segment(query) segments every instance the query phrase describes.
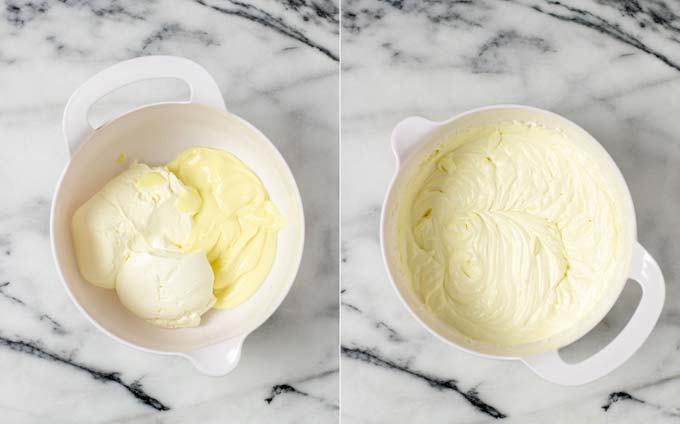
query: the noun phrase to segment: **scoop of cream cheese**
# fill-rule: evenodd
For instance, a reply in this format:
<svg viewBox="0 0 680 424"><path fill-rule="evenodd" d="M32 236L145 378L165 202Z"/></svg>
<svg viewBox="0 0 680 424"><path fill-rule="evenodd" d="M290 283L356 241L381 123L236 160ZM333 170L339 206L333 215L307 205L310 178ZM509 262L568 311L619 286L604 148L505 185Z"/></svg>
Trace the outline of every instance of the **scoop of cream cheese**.
<svg viewBox="0 0 680 424"><path fill-rule="evenodd" d="M504 346L511 346L540 341L567 330L592 310L623 265L619 259L622 250L621 217L608 182L597 162L561 131L523 122L505 122L468 130L450 137L418 167L405 190L399 213L399 249L402 266L423 303L442 320L473 340Z"/></svg>
<svg viewBox="0 0 680 424"><path fill-rule="evenodd" d="M272 266L276 254L277 233L283 223L283 218L273 203L260 179L238 158L227 152L201 147L184 150L167 166L183 183L196 189L202 200L201 208L193 218L192 230L187 241L182 244L183 249L190 251L200 250L206 253L215 275L214 292L217 299L215 308L223 309L236 307L252 297L264 281Z"/></svg>
<svg viewBox="0 0 680 424"><path fill-rule="evenodd" d="M77 262L80 272L87 281L95 285L110 289L116 288L123 304L134 313L150 322L167 327L174 327L198 325L200 316L216 302L212 292L213 276L205 254L183 255L181 248L190 238L193 216L200 206L200 197L194 189L185 186L165 167L150 167L144 164L135 163L108 183L74 213L71 226Z"/></svg>
<svg viewBox="0 0 680 424"><path fill-rule="evenodd" d="M155 252L133 253L121 267L117 278L116 291L122 304L136 315L154 324L168 328L183 327L194 327L200 324L201 315L210 309L216 303L212 291L213 272L202 251L188 254L168 251L170 252Z"/></svg>

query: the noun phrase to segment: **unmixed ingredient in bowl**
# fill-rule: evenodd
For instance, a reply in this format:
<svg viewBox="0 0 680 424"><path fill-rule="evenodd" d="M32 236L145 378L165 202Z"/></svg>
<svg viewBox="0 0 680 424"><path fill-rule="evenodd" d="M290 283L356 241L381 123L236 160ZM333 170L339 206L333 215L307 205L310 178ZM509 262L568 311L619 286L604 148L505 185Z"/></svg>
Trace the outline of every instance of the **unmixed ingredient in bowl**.
<svg viewBox="0 0 680 424"><path fill-rule="evenodd" d="M505 122L467 130L450 137L420 165L406 188L399 214L399 249L403 267L424 304L442 320L473 340L504 346L513 346L542 340L569 329L596 305L623 265L618 260L622 248L621 217L608 182L595 160L559 130L523 122Z"/></svg>
<svg viewBox="0 0 680 424"><path fill-rule="evenodd" d="M198 147L186 150L166 167L152 167L137 163L110 181L75 212L72 222L72 231L78 267L83 277L93 285L116 290L121 301L131 312L153 324L169 328L198 326L203 313L212 308L233 308L244 302L254 294L263 282L271 268L276 250L276 235L283 221L258 177L234 155L218 150Z"/></svg>
<svg viewBox="0 0 680 424"><path fill-rule="evenodd" d="M236 157L226 152L203 148L191 148L179 154L176 159L168 164L168 168L184 183L196 189L202 200L202 205L194 217L192 231L188 240L182 247L186 250L205 252L215 274L214 293L217 298L216 308L223 309L238 306L252 296L267 276L272 266L276 251L277 232L283 223L283 219L271 201L265 188L257 176ZM188 204L189 211L194 208Z"/></svg>

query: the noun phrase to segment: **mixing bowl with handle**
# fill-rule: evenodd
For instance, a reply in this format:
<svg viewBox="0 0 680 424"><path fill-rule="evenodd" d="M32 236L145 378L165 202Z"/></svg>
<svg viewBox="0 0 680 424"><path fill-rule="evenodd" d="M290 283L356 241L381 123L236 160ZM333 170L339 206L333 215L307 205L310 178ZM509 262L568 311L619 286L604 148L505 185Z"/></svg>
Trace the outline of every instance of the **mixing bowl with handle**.
<svg viewBox="0 0 680 424"><path fill-rule="evenodd" d="M563 385L579 385L595 380L613 371L633 355L653 330L663 307L665 292L664 278L658 264L637 240L635 215L631 196L622 175L614 162L601 145L587 132L569 120L546 110L518 105L496 105L468 111L443 122L434 122L418 117L406 118L393 129L391 141L397 164L397 170L389 187L383 206L381 221L381 244L384 261L392 284L405 306L426 329L446 343L471 353L490 358L520 360L546 380ZM398 215L402 193L414 172L426 157L430 155L446 136L466 129L506 121L534 122L550 128L559 128L573 141L595 158L612 185L624 218L622 236L625 241L625 249L620 259L625 264L623 273L607 287L604 299L586 316L568 330L540 342L508 347L473 341L442 321L426 307L412 288L409 278L402 269L399 256L397 235ZM587 333L604 318L619 296L628 278L635 280L642 287L641 301L626 326L607 346L588 358L576 363L567 363L559 355L558 350L574 342Z"/></svg>
<svg viewBox="0 0 680 424"><path fill-rule="evenodd" d="M53 197L50 221L50 232L53 255L60 278L70 298L87 319L106 334L123 344L148 352L186 357L203 373L215 376L227 374L238 364L244 339L273 314L291 288L301 261L304 241L304 221L301 197L294 178L284 159L267 137L246 121L227 111L217 85L205 69L190 60L167 56L148 56L121 62L97 74L84 83L70 98L64 112L63 131L70 158L59 180ZM254 296L238 307L226 310L212 310L203 315L201 325L195 328L167 329L149 324L130 313L118 300L115 292L97 287L85 281L78 271L70 230L71 219L75 210L127 166L116 160L121 154L150 165L161 165L170 161L180 152L192 146L212 147L233 153L258 175L286 221L278 235L276 256L270 273ZM188 85L191 95L188 101L166 102L147 105L132 110L98 128L92 128L88 120L88 112L94 103L107 94L132 83L159 78L179 79Z"/></svg>

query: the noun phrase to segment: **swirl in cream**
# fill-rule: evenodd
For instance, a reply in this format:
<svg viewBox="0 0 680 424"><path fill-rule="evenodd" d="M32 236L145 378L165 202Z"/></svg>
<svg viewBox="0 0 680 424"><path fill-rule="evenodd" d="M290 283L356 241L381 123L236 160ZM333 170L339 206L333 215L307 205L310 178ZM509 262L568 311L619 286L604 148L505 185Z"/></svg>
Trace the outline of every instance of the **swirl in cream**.
<svg viewBox="0 0 680 424"><path fill-rule="evenodd" d="M595 160L559 130L546 128L533 123L505 122L465 131L449 138L421 163L405 190L399 217L399 246L402 265L410 278L414 289L426 306L445 322L473 340L505 346L513 346L543 340L570 328L600 301L607 286L621 269L621 218L608 182Z"/></svg>

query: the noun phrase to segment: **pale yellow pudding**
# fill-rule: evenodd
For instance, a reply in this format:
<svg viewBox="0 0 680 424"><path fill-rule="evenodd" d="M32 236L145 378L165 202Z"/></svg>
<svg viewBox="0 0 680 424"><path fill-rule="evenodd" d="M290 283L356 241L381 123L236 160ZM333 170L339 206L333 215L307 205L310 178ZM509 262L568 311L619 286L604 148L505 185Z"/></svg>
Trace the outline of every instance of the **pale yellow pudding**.
<svg viewBox="0 0 680 424"><path fill-rule="evenodd" d="M569 329L583 317L588 315L604 296L610 283L621 274L623 245L621 208L617 206L612 187L597 162L561 131L526 122L504 122L464 131L449 137L419 165L405 189L398 212L398 241L401 264L422 302L440 319L472 340L504 346L514 346L543 340Z"/></svg>

